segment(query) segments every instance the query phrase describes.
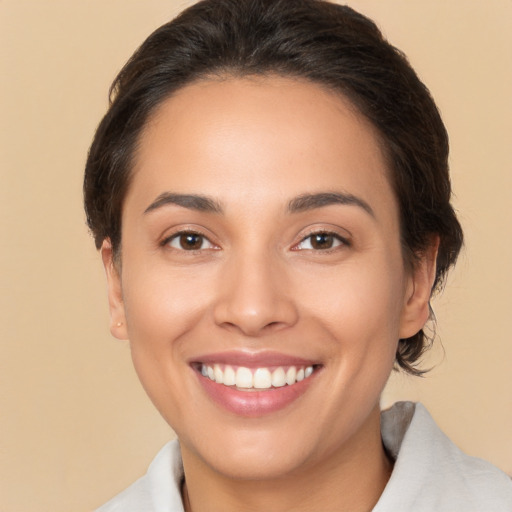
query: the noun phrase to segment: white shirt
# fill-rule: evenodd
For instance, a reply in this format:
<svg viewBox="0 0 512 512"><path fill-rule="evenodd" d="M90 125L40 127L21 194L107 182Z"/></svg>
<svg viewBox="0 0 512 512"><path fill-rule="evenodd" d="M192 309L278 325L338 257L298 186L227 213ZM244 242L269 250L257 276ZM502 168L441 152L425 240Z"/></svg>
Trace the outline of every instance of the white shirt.
<svg viewBox="0 0 512 512"><path fill-rule="evenodd" d="M410 402L400 402L381 414L381 432L384 445L395 461L392 476L372 512L512 512L512 482L507 475L486 461L465 455L441 432L423 405ZM174 440L165 445L156 456L145 475L124 491L95 512L184 512L179 488L183 477L183 469L178 441Z"/></svg>

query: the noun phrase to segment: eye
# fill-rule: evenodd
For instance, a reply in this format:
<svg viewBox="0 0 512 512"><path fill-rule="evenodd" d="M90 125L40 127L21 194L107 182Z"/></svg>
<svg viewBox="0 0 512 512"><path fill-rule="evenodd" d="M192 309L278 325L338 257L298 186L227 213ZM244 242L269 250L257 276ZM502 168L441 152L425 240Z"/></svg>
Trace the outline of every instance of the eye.
<svg viewBox="0 0 512 512"><path fill-rule="evenodd" d="M208 249L215 249L216 247L210 240L200 233L192 232L179 232L168 238L162 244L171 247L174 249L188 251L196 251Z"/></svg>
<svg viewBox="0 0 512 512"><path fill-rule="evenodd" d="M349 245L347 240L346 240L334 233L328 232L318 232L309 235L293 248L296 250L328 250L344 245Z"/></svg>

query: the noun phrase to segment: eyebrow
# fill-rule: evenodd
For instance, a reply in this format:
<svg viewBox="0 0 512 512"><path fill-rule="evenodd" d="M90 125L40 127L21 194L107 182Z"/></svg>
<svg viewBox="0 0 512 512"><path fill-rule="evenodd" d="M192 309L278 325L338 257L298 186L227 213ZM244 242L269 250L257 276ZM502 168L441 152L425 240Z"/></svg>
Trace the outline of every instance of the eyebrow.
<svg viewBox="0 0 512 512"><path fill-rule="evenodd" d="M161 194L145 209L144 214L148 213L167 205L176 205L185 208L203 212L221 214L223 211L221 205L216 201L205 196L194 194L181 194L166 192Z"/></svg>
<svg viewBox="0 0 512 512"><path fill-rule="evenodd" d="M360 207L370 215L375 218L375 214L372 208L366 201L351 194L342 192L320 192L322 193L304 194L299 196L291 200L288 205L288 211L291 213L296 213L323 207L336 204L354 206Z"/></svg>
<svg viewBox="0 0 512 512"><path fill-rule="evenodd" d="M368 203L360 198L351 194L342 192L323 192L311 194L303 194L291 200L288 204L288 211L292 214L336 204L354 206L360 207L370 215L375 218L374 211ZM220 203L209 197L197 194L180 194L168 192L163 192L145 209L144 214L148 213L167 205L176 205L185 208L208 213L223 214L223 209Z"/></svg>

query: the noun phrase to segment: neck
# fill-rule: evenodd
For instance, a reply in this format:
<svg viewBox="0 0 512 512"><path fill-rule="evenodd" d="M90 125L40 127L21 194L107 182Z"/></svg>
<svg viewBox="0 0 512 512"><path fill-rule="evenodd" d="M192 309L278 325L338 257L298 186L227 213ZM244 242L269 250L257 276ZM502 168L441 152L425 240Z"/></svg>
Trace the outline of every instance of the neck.
<svg viewBox="0 0 512 512"><path fill-rule="evenodd" d="M265 480L236 480L220 474L203 462L194 459L188 451L182 447L186 481L183 487L183 499L186 512L250 512L254 511L281 512L292 510L296 512L324 512L329 509L339 512L367 512L371 511L382 493L391 473L392 464L387 457L382 445L380 433L380 414L377 407L372 413L370 420L351 440L320 462L313 464L305 464L292 473L276 478Z"/></svg>

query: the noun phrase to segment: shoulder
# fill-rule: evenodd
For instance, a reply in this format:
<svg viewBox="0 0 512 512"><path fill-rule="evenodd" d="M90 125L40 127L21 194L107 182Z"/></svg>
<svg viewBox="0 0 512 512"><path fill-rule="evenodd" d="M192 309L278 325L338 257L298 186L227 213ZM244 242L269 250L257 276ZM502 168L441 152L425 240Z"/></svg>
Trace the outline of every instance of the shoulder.
<svg viewBox="0 0 512 512"><path fill-rule="evenodd" d="M162 510L173 512L183 512L180 490L181 481L183 477L183 471L178 441L174 440L164 446L158 453L150 465L146 474L126 489L94 512L158 512Z"/></svg>
<svg viewBox="0 0 512 512"><path fill-rule="evenodd" d="M374 512L382 512L390 510L414 510L418 512L482 512L491 510L495 512L510 512L512 508L512 482L507 475L486 461L467 455L457 448L437 426L427 410L420 404L401 402L382 414L382 435L385 446L396 459L392 475Z"/></svg>

